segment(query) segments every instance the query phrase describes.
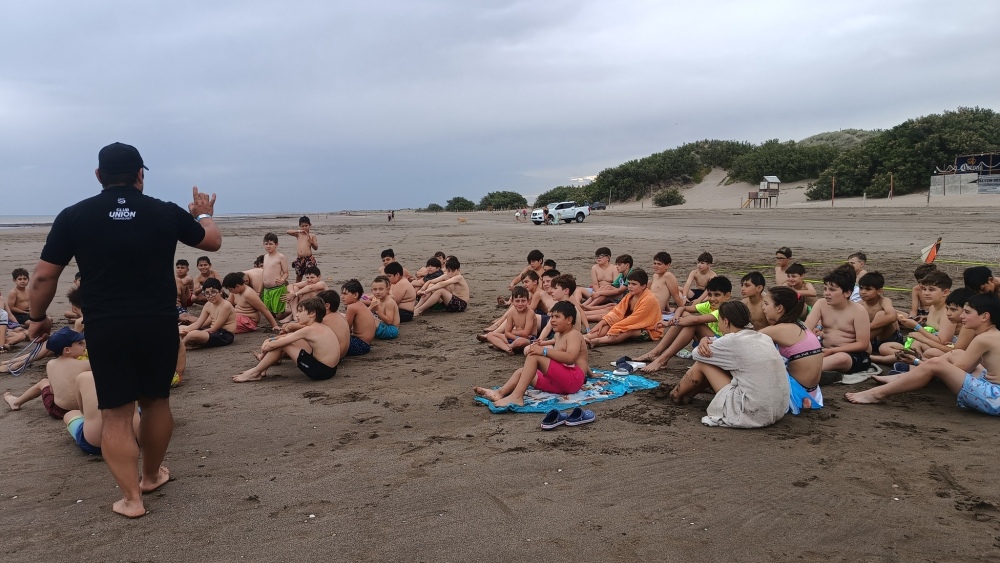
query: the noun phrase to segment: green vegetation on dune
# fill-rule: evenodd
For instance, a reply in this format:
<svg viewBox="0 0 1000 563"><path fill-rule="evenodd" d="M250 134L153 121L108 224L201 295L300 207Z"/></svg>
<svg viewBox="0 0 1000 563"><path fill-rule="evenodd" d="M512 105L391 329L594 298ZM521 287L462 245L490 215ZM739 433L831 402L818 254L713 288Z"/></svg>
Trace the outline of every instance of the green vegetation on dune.
<svg viewBox="0 0 1000 563"><path fill-rule="evenodd" d="M601 171L592 183L585 186L559 186L540 195L535 202L536 207L552 202L569 200L584 201L633 201L667 189L700 182L713 167L723 168L728 174L727 182L745 182L756 184L766 175L776 175L785 183L818 177L806 192L810 199L829 199L832 180L835 176L837 196L884 197L888 195L890 173L894 175L896 195L928 189L930 176L935 167L952 163L956 155L1000 151L1000 116L991 109L965 108L910 120L886 131L847 129L815 135L798 142L773 140L757 145L746 142L707 140L690 143Z"/></svg>

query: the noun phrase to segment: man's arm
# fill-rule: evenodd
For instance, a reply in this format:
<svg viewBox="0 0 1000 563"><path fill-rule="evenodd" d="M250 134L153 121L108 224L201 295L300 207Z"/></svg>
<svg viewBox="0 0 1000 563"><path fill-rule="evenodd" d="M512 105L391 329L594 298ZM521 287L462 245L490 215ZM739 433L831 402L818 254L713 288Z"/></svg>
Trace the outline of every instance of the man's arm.
<svg viewBox="0 0 1000 563"><path fill-rule="evenodd" d="M46 318L42 321L31 322L28 331L29 338L33 339L48 333L51 323L46 314L47 309L55 295L59 278L65 266L62 266L39 260L31 277L29 288L29 309L33 311L32 316L36 319Z"/></svg>

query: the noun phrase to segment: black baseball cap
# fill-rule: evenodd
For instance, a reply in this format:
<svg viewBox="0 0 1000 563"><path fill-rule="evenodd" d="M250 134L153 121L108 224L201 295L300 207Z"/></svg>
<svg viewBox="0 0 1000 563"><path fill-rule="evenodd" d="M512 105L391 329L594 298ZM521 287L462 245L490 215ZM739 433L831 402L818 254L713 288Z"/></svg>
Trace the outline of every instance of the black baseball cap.
<svg viewBox="0 0 1000 563"><path fill-rule="evenodd" d="M106 146L99 151L99 172L110 175L127 174L136 172L141 168L149 170L144 164L141 156L136 148L130 145L117 142Z"/></svg>

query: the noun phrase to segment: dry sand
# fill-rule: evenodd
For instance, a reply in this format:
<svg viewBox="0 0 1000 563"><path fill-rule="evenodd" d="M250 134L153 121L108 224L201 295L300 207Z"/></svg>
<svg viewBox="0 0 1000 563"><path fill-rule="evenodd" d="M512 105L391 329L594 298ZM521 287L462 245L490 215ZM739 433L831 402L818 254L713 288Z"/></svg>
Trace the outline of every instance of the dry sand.
<svg viewBox="0 0 1000 563"><path fill-rule="evenodd" d="M320 267L338 284L353 276L367 284L377 271L379 250L392 246L403 264L415 269L437 249L457 254L473 289L472 305L462 314L431 313L403 327L399 341L378 342L369 356L346 360L332 381L311 382L286 361L261 383L234 385L229 376L248 367L265 334L241 335L230 348L190 352L186 382L171 397L177 425L166 462L175 480L145 500L152 513L135 522L112 515L110 505L119 495L104 463L77 450L61 423L48 418L37 400L17 412L0 412L0 523L3 560L210 561L575 561L865 560L878 561L1000 561L1000 494L997 487L997 419L955 408L954 396L939 384L879 406L854 406L843 401L844 386L825 387L826 408L755 431L709 428L699 424L710 396L700 395L691 406L677 407L664 398L690 361L675 359L657 377L664 387L591 406L598 416L594 425L543 432L537 427L542 415L494 414L472 402L471 386L501 383L520 361L489 350L472 336L496 314L495 299L534 247L558 261L560 270L586 280L595 247L606 245L648 267L655 251L668 250L682 279L703 249L715 254L718 271L735 279L760 264L769 277L775 249L788 244L816 277L852 251L866 250L870 268L885 273L890 286L910 287L919 247L943 235L942 260L999 262L996 208L786 208L763 210L638 209L598 212L584 223L549 227L514 223L511 214L470 213L464 226L451 214L397 214L397 223L387 226L384 215L314 217ZM295 217L224 223L225 249L212 258L221 274L250 266L265 231L293 228ZM4 231L4 267L33 265L44 239L45 229ZM601 367L620 355L638 355L647 345L632 344L596 350L591 364ZM37 364L22 378L0 375L0 388L22 391L41 377L45 368ZM941 262L942 268L959 277L964 264ZM898 307L908 308L908 294L890 292ZM62 276L60 295L70 286L72 267ZM179 254L193 262L199 251L183 248ZM60 315L66 302L62 296L49 312ZM292 238L282 235L282 248L292 251Z"/></svg>

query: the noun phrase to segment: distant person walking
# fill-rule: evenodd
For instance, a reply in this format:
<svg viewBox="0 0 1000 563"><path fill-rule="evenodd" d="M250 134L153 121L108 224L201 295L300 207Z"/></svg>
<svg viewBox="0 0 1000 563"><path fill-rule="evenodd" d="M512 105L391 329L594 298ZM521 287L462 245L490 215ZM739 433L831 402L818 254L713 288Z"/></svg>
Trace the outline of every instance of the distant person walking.
<svg viewBox="0 0 1000 563"><path fill-rule="evenodd" d="M101 445L103 456L124 497L113 504L114 512L134 519L147 513L141 495L157 489L170 480L170 472L162 464L174 427L168 398L178 352L176 296L173 268L177 241L209 252L221 248L222 237L212 218L216 197L194 191L187 212L175 204L158 200L143 194L145 165L138 151L132 146L116 142L100 150L96 175L103 187L103 192L64 209L54 221L31 280L30 295L32 321L29 331L30 338L47 337L52 321L45 313L53 298L64 267L75 257L84 281L80 289L81 308L86 319L87 345L103 423ZM138 437L132 424L136 401L142 409ZM141 444L142 466L138 467Z"/></svg>

